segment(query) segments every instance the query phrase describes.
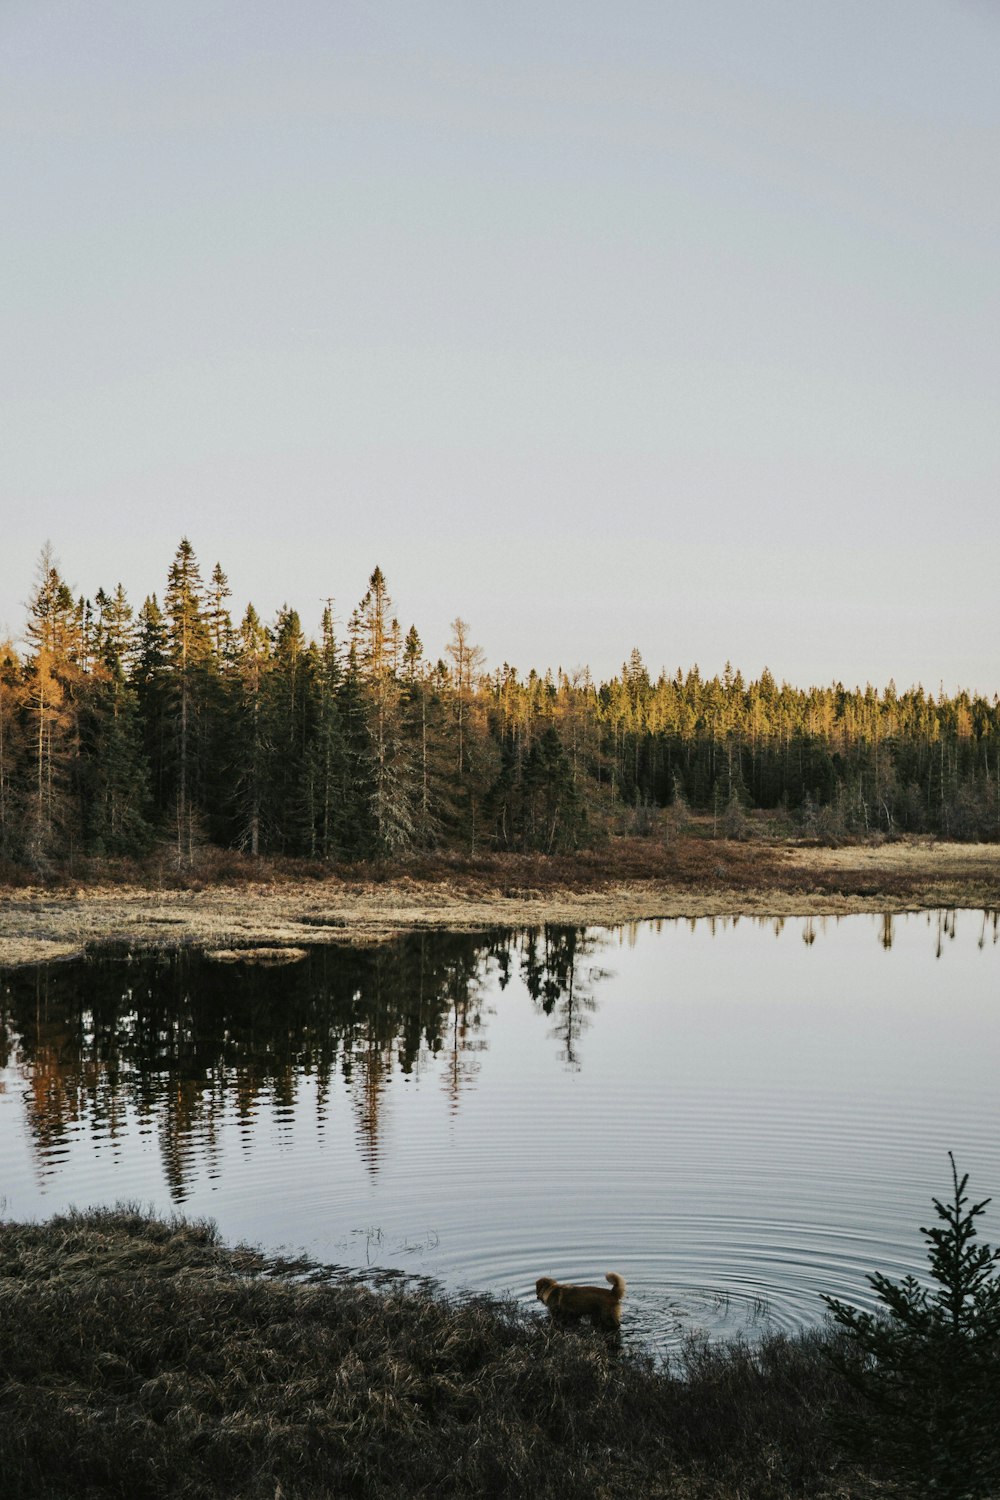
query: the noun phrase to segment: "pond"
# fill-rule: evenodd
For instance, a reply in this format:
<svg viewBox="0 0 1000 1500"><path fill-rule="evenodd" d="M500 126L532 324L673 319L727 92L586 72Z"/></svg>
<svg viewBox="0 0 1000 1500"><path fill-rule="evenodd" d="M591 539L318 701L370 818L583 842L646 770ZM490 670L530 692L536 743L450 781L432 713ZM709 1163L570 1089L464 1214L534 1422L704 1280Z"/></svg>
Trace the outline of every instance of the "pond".
<svg viewBox="0 0 1000 1500"><path fill-rule="evenodd" d="M615 1269L629 1282L623 1329L628 1340L662 1350L690 1329L716 1337L771 1326L796 1329L822 1318L819 1290L870 1306L866 1272L921 1272L931 1196L947 1192L950 1148L978 1198L1000 1193L997 1072L1000 1061L1000 932L997 915L963 911L880 918L669 921L612 930L559 928L485 934L414 934L373 950L319 947L283 968L221 964L195 952L105 955L0 976L0 1197L9 1218L45 1217L63 1208L124 1200L216 1219L223 1235L356 1268L393 1268L433 1278L450 1292L490 1290L531 1302L538 1275L592 1281ZM996 1203L982 1223L987 1239L1000 1240Z"/></svg>

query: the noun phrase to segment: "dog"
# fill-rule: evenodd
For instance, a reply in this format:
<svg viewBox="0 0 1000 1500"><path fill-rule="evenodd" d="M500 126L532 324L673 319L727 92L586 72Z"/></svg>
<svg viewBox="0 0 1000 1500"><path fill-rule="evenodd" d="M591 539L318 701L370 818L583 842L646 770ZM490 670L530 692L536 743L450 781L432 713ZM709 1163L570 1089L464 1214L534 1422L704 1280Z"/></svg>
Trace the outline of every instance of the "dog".
<svg viewBox="0 0 1000 1500"><path fill-rule="evenodd" d="M620 1326L621 1305L626 1289L625 1279L619 1273L606 1273L606 1280L611 1284L611 1288L562 1284L549 1277L540 1277L536 1283L536 1298L545 1305L553 1318L575 1319L589 1316L595 1324L613 1330Z"/></svg>

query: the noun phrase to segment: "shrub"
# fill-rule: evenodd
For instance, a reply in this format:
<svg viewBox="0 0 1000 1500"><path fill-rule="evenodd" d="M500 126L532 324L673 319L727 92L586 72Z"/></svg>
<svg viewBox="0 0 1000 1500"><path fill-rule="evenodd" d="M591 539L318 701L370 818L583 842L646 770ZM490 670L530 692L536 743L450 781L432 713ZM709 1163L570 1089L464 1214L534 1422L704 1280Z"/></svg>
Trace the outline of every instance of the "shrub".
<svg viewBox="0 0 1000 1500"><path fill-rule="evenodd" d="M954 1192L948 1203L932 1200L941 1224L920 1230L927 1241L931 1286L924 1286L911 1274L898 1283L879 1273L868 1277L881 1305L875 1312L862 1312L828 1295L823 1298L846 1335L845 1353L833 1356L840 1370L864 1397L863 1418L867 1436L901 1474L920 1483L919 1493L955 1500L975 1500L995 1493L1000 1478L1000 1279L995 1272L1000 1250L972 1243L977 1234L976 1221L991 1200L970 1204L965 1191L969 1175L960 1178L950 1152Z"/></svg>

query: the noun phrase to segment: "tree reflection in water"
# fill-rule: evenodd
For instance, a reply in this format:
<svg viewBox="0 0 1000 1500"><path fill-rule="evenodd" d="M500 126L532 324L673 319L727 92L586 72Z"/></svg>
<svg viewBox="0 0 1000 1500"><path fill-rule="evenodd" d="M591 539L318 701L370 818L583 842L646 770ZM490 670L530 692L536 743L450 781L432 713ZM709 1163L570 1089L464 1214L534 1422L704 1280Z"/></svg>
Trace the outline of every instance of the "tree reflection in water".
<svg viewBox="0 0 1000 1500"><path fill-rule="evenodd" d="M27 1123L40 1171L53 1171L83 1127L96 1145L113 1149L128 1129L157 1133L171 1197L183 1201L197 1159L209 1176L219 1175L219 1126L235 1116L246 1141L261 1110L288 1122L304 1080L312 1079L319 1126L325 1121L331 1088L339 1074L354 1106L360 1155L373 1174L380 1161L380 1109L391 1074L417 1075L433 1056L453 1111L478 1066L476 1054L488 1045L483 1035L486 983L494 973L502 989L519 970L533 1000L553 1021L568 1064L578 1066L576 1044L595 1003L588 985L598 971L579 972L578 959L595 941L577 929L548 928L525 932L412 934L373 949L315 947L300 962L276 968L217 964L195 951L103 955L7 974L0 997L0 1055L24 1082Z"/></svg>
<svg viewBox="0 0 1000 1500"><path fill-rule="evenodd" d="M587 1014L597 1009L590 985L602 977L602 971L590 966L581 974L577 966L580 957L591 952L594 945L586 933L574 928L546 927L523 934L519 944L522 977L531 997L547 1016L554 1017L556 1023L551 1033L561 1042L565 1063L574 1068L581 1066L576 1044L589 1023Z"/></svg>

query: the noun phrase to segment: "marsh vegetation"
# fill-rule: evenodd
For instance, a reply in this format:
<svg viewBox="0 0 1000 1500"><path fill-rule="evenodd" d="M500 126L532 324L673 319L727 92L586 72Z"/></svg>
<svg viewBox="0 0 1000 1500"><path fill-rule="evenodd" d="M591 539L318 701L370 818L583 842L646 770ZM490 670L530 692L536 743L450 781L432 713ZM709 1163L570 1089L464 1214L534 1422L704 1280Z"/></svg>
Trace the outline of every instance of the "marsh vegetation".
<svg viewBox="0 0 1000 1500"><path fill-rule="evenodd" d="M923 1284L873 1275L883 1307L871 1315L832 1301L835 1322L796 1337L775 1334L717 1345L688 1339L667 1364L623 1348L615 1333L572 1330L494 1298L444 1299L432 1289L382 1277L378 1291L339 1268L269 1259L249 1248L226 1249L207 1222L153 1220L131 1207L64 1215L38 1226L0 1222L0 1464L9 1500L76 1500L81 1497L328 1500L346 1495L385 1500L422 1495L707 1500L865 1500L878 1496L979 1500L995 1493L1000 1464L994 1415L1000 1388L1000 1251L973 1243L984 1202L970 1204L956 1171L951 1201L935 1200L940 1226L927 1231L930 1273Z"/></svg>
<svg viewBox="0 0 1000 1500"><path fill-rule="evenodd" d="M140 862L79 858L73 871L52 871L41 883L26 869L7 868L7 884L0 887L0 966L59 958L112 942L150 949L195 945L205 948L378 943L412 930L490 931L503 927L632 923L649 918L881 914L923 909L1000 908L1000 846L901 840L829 847L778 838L761 825L754 841L714 840L708 820L683 834L669 837L614 837L605 847L566 855L437 852L409 855L403 863L360 862L344 867L205 849L183 870L161 854Z"/></svg>
<svg viewBox="0 0 1000 1500"><path fill-rule="evenodd" d="M740 1497L866 1497L889 1493L836 1444L833 1417L858 1405L849 1387L824 1356L826 1335L772 1336L753 1347L688 1344L667 1370L597 1334L564 1332L495 1298L453 1302L405 1286L380 1292L317 1266L277 1266L253 1250L224 1248L206 1223L154 1220L128 1209L62 1216L40 1225L0 1223L0 1465L8 1500L79 1500L83 1496L144 1500L329 1500L343 1496L398 1500L419 1495L631 1499L652 1495L736 1500Z"/></svg>

